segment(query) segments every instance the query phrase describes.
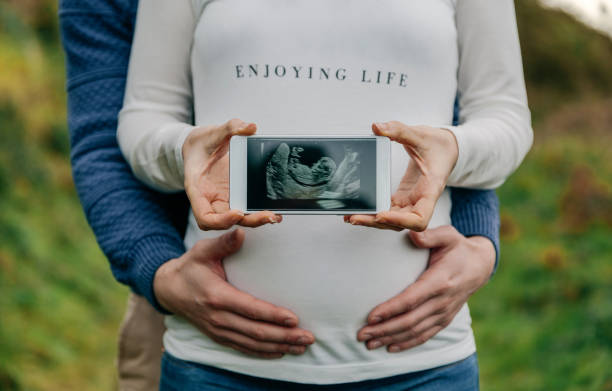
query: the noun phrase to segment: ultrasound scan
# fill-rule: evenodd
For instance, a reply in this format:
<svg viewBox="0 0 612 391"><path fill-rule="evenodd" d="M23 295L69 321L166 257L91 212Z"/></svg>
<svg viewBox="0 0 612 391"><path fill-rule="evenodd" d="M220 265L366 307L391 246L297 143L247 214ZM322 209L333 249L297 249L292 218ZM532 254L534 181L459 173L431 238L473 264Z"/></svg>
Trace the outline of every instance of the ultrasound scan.
<svg viewBox="0 0 612 391"><path fill-rule="evenodd" d="M266 183L267 197L274 200L281 199L359 199L360 182L359 173L359 153L351 151L350 147L346 147L341 162L336 162L331 156L323 156L311 165L304 164L303 155L308 153L303 146L294 146L290 148L286 143L281 143L266 164Z"/></svg>
<svg viewBox="0 0 612 391"><path fill-rule="evenodd" d="M310 210L375 209L376 199L376 144L374 139L296 139L252 138L247 141L248 183L247 208L251 210Z"/></svg>

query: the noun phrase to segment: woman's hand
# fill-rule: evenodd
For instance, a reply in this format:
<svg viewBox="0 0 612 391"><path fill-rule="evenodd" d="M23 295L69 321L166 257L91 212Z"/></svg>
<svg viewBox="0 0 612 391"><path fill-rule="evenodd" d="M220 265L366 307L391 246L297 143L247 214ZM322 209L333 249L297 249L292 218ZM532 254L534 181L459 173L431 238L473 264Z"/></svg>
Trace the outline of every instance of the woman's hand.
<svg viewBox="0 0 612 391"><path fill-rule="evenodd" d="M401 143L411 158L407 170L397 190L392 196L391 209L374 215L359 215L345 216L345 221L355 225L362 225L385 229L401 230L405 228L417 231L425 230L430 220L437 201L445 187L448 178L458 158L458 149L457 142L453 134L448 130L426 126L409 126L397 121L373 124L372 129L376 135L385 136L394 141Z"/></svg>
<svg viewBox="0 0 612 391"><path fill-rule="evenodd" d="M247 136L256 133L256 125L252 123L246 123L237 119L233 119L222 125L197 128L192 131L186 139L182 148L185 177L185 190L190 201L194 215L200 229L205 230L218 230L227 229L236 224L250 227L254 227L269 223L279 223L283 218L269 211L264 211L246 215L242 211L229 209L229 157L228 153L230 138L235 135Z"/></svg>
<svg viewBox="0 0 612 391"><path fill-rule="evenodd" d="M483 236L464 237L451 226L443 226L420 233L412 231L409 234L412 241L418 248L431 249L428 267L417 280L396 296L379 305L370 312L367 318L368 324L358 331L357 339L366 344L367 349L375 349L386 345L389 352L399 352L424 343L449 324L470 296L488 281L495 263L495 250L491 241Z"/></svg>

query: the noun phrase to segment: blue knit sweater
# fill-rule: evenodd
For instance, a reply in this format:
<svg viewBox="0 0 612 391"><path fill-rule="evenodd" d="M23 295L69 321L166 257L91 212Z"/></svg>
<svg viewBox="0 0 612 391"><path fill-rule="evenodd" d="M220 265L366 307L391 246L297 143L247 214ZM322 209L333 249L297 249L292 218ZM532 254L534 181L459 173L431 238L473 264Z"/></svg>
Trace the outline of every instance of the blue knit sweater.
<svg viewBox="0 0 612 391"><path fill-rule="evenodd" d="M188 201L184 194L164 195L148 189L134 177L119 149L116 139L117 117L122 104L137 4L137 0L61 0L59 11L63 44L66 53L68 108L73 176L84 211L102 250L108 258L115 278L120 282L129 285L135 293L145 296L158 310L162 311L153 294L153 280L155 272L164 262L182 255L185 250L182 239L187 221ZM493 242L498 255L499 210L495 192L453 188L451 192L452 202L451 220L458 231L467 236L480 235L489 238Z"/></svg>

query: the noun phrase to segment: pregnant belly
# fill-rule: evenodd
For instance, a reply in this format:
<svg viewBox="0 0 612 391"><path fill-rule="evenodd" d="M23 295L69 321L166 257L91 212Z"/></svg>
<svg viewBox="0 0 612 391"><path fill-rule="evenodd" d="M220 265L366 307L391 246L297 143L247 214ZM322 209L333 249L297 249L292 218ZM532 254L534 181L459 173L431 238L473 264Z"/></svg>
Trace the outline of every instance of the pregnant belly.
<svg viewBox="0 0 612 391"><path fill-rule="evenodd" d="M398 293L416 279L426 266L428 251L415 249L406 239L406 234L392 231L382 231L346 225L339 216L287 216L282 224L247 230L244 244L241 250L225 260L225 267L229 283L259 298L290 309L298 315L301 325L315 332L319 328L355 328L362 324L373 307Z"/></svg>
<svg viewBox="0 0 612 391"><path fill-rule="evenodd" d="M314 363L334 363L361 358L366 361L384 358L384 349L379 354L368 351L356 339L356 333L365 323L368 314L375 306L396 295L417 279L425 268L428 260L429 251L414 248L408 239L406 233L353 226L343 223L341 216L286 216L281 224L264 226L253 229L246 229L245 241L240 251L223 260L228 280L232 285L261 299L292 310L300 319L300 326L313 332L318 342L302 356L289 358L296 361ZM430 227L449 223L450 200L446 192L437 206ZM185 241L187 246L192 246L199 238L218 236L219 232L203 232L198 229L192 216ZM218 349L202 335L197 338L208 349ZM186 323L170 322L168 328L187 328ZM191 335L194 339L197 331L193 329Z"/></svg>

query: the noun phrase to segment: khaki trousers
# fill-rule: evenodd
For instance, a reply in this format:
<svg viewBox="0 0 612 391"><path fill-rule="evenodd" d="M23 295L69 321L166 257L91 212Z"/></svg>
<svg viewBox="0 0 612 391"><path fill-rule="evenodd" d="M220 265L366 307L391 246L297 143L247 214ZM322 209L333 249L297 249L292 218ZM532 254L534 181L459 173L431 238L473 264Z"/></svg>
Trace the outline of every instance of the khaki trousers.
<svg viewBox="0 0 612 391"><path fill-rule="evenodd" d="M143 296L130 293L128 300L126 312L120 329L117 365L118 369L118 390L123 391L150 391L159 389L160 370L163 347L162 336L165 331L164 316L155 310Z"/></svg>

